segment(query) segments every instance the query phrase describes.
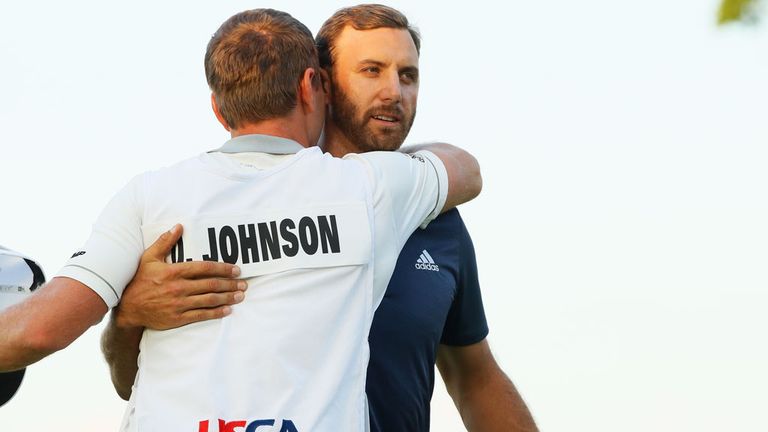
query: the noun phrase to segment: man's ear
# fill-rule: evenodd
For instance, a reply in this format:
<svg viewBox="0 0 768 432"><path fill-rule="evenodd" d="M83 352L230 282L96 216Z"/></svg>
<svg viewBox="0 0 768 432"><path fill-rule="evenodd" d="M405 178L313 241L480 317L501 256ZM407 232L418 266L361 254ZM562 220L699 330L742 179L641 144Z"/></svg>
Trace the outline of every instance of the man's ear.
<svg viewBox="0 0 768 432"><path fill-rule="evenodd" d="M217 119L227 131L231 131L231 129L227 122L222 115L218 106L214 93L211 93L211 105Z"/></svg>
<svg viewBox="0 0 768 432"><path fill-rule="evenodd" d="M325 68L320 68L320 76L323 90L327 98L331 96L331 83L329 70Z"/></svg>
<svg viewBox="0 0 768 432"><path fill-rule="evenodd" d="M315 110L315 100L318 96L318 89L313 84L314 81L320 79L317 71L313 68L308 68L304 71L299 87L299 100L305 112L310 113Z"/></svg>

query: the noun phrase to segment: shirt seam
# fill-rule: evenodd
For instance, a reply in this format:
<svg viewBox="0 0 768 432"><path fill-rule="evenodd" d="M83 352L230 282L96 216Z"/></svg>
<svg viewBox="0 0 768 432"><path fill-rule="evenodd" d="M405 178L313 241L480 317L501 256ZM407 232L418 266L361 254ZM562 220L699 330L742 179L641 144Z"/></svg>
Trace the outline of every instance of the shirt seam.
<svg viewBox="0 0 768 432"><path fill-rule="evenodd" d="M116 299L119 300L119 296L116 291L109 282L100 275L97 273L87 268L80 265L74 264L68 264L63 267L74 267L82 269L87 271L96 276L100 279L108 286L115 296Z"/></svg>

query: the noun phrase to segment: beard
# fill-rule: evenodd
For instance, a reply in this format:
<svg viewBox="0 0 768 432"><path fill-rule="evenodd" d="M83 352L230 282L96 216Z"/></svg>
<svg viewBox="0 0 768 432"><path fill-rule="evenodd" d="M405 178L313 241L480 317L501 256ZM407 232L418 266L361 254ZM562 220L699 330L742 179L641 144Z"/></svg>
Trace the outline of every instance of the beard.
<svg viewBox="0 0 768 432"><path fill-rule="evenodd" d="M397 150L403 143L410 130L416 114L415 110L407 117L400 104L379 105L364 112L351 99L346 92L337 86L332 94L331 103L331 117L334 123L352 145L356 147L359 152L378 151L390 151ZM371 123L373 115L395 116L401 120L390 127L374 127Z"/></svg>

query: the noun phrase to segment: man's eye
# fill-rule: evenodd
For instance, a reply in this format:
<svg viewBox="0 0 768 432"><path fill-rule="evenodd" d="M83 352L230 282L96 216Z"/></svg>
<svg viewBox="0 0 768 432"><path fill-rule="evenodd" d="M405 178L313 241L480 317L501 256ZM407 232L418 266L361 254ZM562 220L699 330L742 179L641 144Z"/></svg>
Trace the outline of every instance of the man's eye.
<svg viewBox="0 0 768 432"><path fill-rule="evenodd" d="M401 75L401 80L404 82L409 83L413 83L417 81L418 77L417 73L407 72L402 74Z"/></svg>
<svg viewBox="0 0 768 432"><path fill-rule="evenodd" d="M362 71L367 73L376 74L380 72L380 70L379 68L374 66L370 66L363 69Z"/></svg>

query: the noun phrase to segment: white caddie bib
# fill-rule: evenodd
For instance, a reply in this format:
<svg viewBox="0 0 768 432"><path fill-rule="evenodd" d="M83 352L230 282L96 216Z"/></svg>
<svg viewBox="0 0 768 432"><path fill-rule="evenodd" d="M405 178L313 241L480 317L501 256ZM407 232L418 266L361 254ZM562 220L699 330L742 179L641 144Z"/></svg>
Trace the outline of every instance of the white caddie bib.
<svg viewBox="0 0 768 432"><path fill-rule="evenodd" d="M168 258L168 262L201 261L218 261L238 265L244 278L302 268L316 268L367 264L370 259L371 240L366 203L362 201L289 208L261 208L249 210L249 214L204 217L178 220L184 227L183 236ZM141 227L145 244L150 244L168 229L168 222Z"/></svg>
<svg viewBox="0 0 768 432"><path fill-rule="evenodd" d="M177 263L208 260L237 264L248 285L243 302L233 305L231 314L222 319L203 321L164 331L145 330L140 345L137 376L121 430L127 432L268 432L365 431L369 429L365 391L368 356L368 334L375 310L382 299L402 246L415 228L434 217L445 202L447 175L439 158L425 151L416 158L387 151L335 158L316 147L305 148L289 139L260 135L234 137L219 149L134 178L106 205L85 245L73 255L58 275L76 279L93 289L110 306L116 306L139 265L141 254L156 238L179 222L184 226L183 235L166 260Z"/></svg>

